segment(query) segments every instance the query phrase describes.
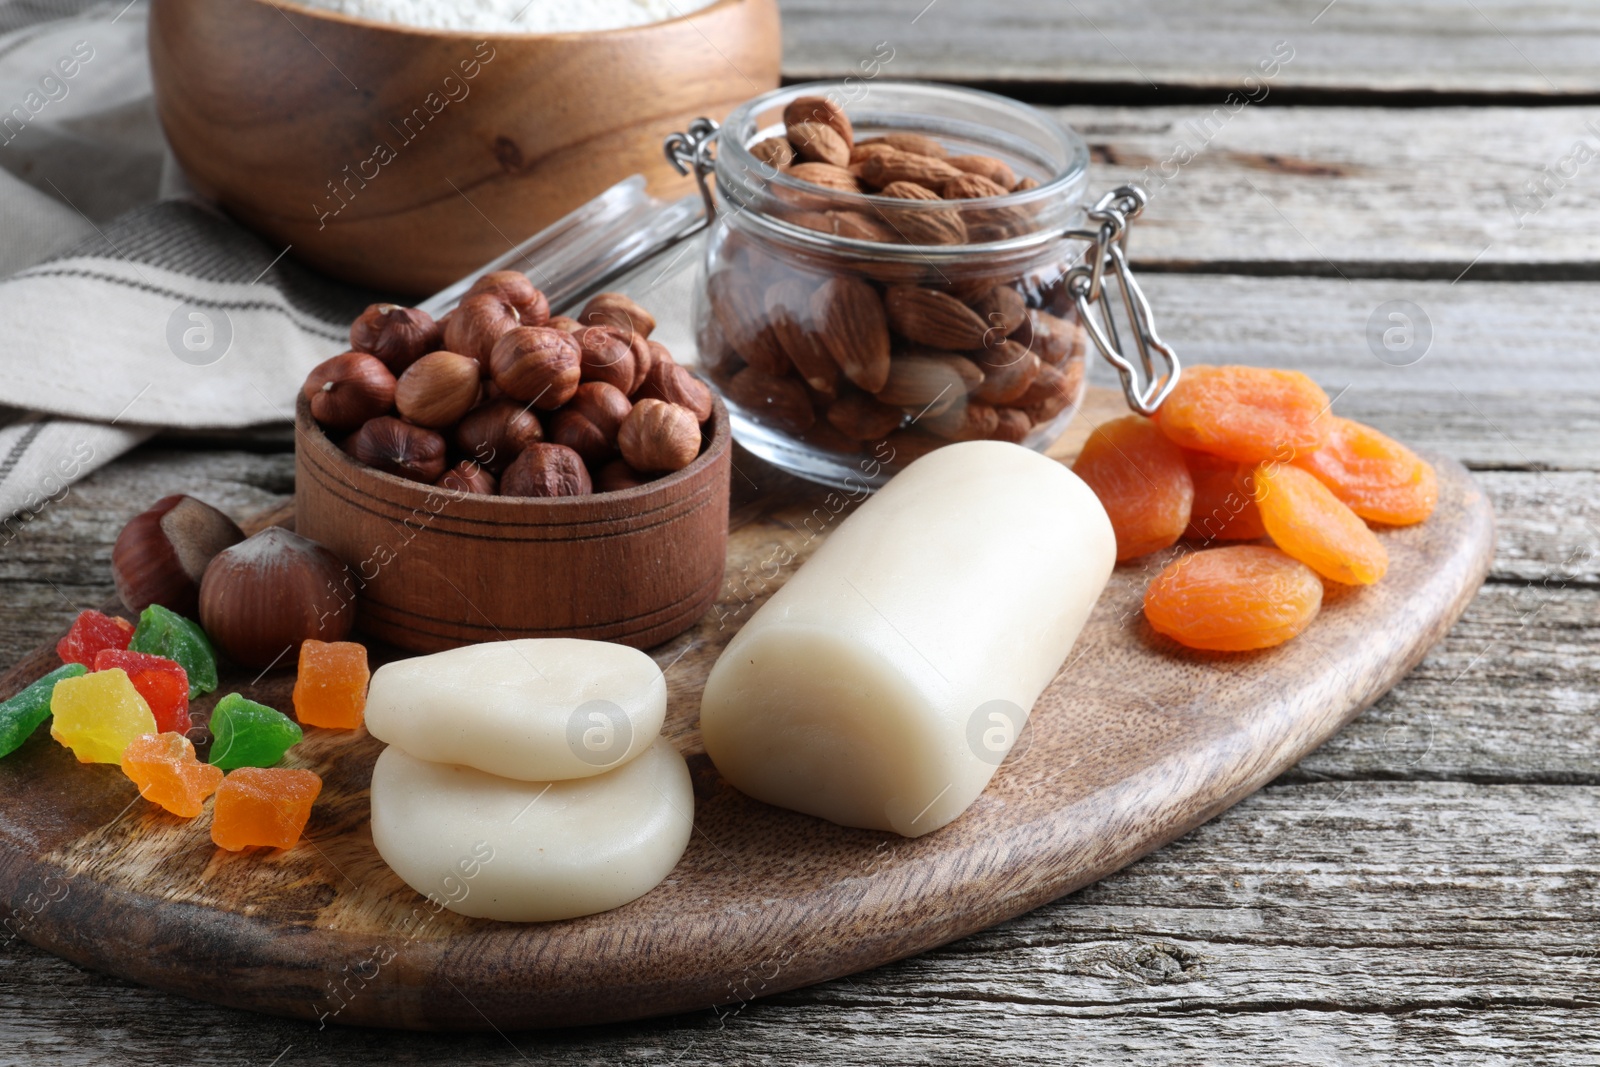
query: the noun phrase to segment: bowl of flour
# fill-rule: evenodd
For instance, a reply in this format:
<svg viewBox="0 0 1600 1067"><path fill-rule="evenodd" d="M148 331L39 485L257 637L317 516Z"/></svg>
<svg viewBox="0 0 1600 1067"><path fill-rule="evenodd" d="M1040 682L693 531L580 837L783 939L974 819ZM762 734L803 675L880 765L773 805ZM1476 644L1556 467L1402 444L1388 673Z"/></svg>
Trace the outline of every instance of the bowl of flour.
<svg viewBox="0 0 1600 1067"><path fill-rule="evenodd" d="M702 115L720 118L745 100L778 85L781 45L777 0L208 0L151 0L150 52L157 109L173 151L194 186L250 229L321 272L397 299L433 292L472 271L625 177L642 173L656 195L684 195L693 188L662 157L662 139Z"/></svg>

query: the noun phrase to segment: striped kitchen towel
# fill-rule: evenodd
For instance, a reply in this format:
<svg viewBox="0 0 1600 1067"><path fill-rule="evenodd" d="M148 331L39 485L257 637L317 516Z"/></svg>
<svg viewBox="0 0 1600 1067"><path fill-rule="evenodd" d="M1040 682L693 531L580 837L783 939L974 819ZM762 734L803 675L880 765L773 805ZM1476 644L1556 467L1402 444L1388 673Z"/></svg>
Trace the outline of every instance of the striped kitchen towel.
<svg viewBox="0 0 1600 1067"><path fill-rule="evenodd" d="M0 406L0 543L86 474L166 427L232 428L290 419L296 391L310 367L344 347L347 325L374 296L321 278L192 197L171 196L184 188L163 142L150 97L143 3L124 0L0 0Z"/></svg>

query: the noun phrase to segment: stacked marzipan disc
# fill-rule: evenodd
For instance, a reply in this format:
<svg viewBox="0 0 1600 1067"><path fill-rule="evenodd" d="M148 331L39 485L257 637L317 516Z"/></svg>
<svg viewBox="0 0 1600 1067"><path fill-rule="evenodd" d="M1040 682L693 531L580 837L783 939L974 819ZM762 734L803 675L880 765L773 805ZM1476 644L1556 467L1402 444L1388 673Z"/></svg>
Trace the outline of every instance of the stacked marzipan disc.
<svg viewBox="0 0 1600 1067"><path fill-rule="evenodd" d="M659 736L668 700L664 676L649 655L622 645L569 639L539 639L482 644L384 665L372 677L366 712L368 731L389 745L376 761L371 782L371 825L374 842L385 862L411 887L463 915L509 921L549 921L609 910L639 897L661 882L677 863L692 831L693 793L687 765L674 747Z"/></svg>

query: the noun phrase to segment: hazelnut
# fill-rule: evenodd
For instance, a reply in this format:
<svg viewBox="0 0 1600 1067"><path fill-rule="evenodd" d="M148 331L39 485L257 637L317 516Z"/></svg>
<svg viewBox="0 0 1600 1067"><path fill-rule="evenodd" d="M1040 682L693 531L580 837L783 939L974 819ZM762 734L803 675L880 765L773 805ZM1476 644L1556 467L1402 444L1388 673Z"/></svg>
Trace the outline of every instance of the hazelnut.
<svg viewBox="0 0 1600 1067"><path fill-rule="evenodd" d="M625 337L636 333L646 338L656 329L656 321L652 315L629 297L619 292L603 292L590 299L577 317L578 321L588 326L609 325L621 331Z"/></svg>
<svg viewBox="0 0 1600 1067"><path fill-rule="evenodd" d="M302 391L308 401L313 418L325 428L338 431L351 431L370 419L387 413L395 402L396 378L378 357L367 353L348 352L323 362L312 370L305 381Z"/></svg>
<svg viewBox="0 0 1600 1067"><path fill-rule="evenodd" d="M599 463L615 453L617 437L621 425L631 411L632 404L620 389L603 382L583 383L568 405L554 415L551 421L549 440L572 448L589 464Z"/></svg>
<svg viewBox="0 0 1600 1067"><path fill-rule="evenodd" d="M158 604L181 615L193 617L197 611L200 580L212 558L222 550L245 539L242 531L229 517L208 504L189 496L179 494L165 497L127 523L112 549L112 571L118 594L129 610L138 613L151 604Z"/></svg>
<svg viewBox="0 0 1600 1067"><path fill-rule="evenodd" d="M392 373L398 375L422 356L441 347L441 326L427 313L419 309L384 303L371 305L352 323L350 334L351 349L373 355L386 365Z"/></svg>
<svg viewBox="0 0 1600 1067"><path fill-rule="evenodd" d="M610 326L590 326L575 334L581 351L581 377L584 382L595 381L611 384L624 393L631 393L637 376L637 361L634 347L628 335Z"/></svg>
<svg viewBox="0 0 1600 1067"><path fill-rule="evenodd" d="M600 467L593 476L594 487L597 492L611 492L634 488L647 484L651 480L649 476L634 470L623 459L615 459Z"/></svg>
<svg viewBox="0 0 1600 1067"><path fill-rule="evenodd" d="M505 496L544 497L584 495L592 493L592 484L587 469L578 453L566 446L550 443L538 443L525 450L506 471L501 480L501 494Z"/></svg>
<svg viewBox="0 0 1600 1067"><path fill-rule="evenodd" d="M660 362L673 363L675 361L667 347L659 342L652 340L648 340L647 344L652 356L654 362Z"/></svg>
<svg viewBox="0 0 1600 1067"><path fill-rule="evenodd" d="M545 325L550 317L550 305L544 293L519 271L506 270L487 273L477 279L465 295L469 297L484 294L497 295L517 311L522 325Z"/></svg>
<svg viewBox="0 0 1600 1067"><path fill-rule="evenodd" d="M368 421L344 442L343 449L358 461L377 470L411 480L432 484L443 472L446 465L446 446L443 438L432 430L412 425L392 416L382 416Z"/></svg>
<svg viewBox="0 0 1600 1067"><path fill-rule="evenodd" d="M635 404L618 431L618 446L624 458L632 468L646 472L667 472L679 470L693 462L700 450L701 436L698 420L688 409L657 399L644 399Z"/></svg>
<svg viewBox="0 0 1600 1067"><path fill-rule="evenodd" d="M671 362L661 362L653 366L635 395L637 399L658 399L690 410L701 423L705 422L713 413L713 400L711 390L686 368Z"/></svg>
<svg viewBox="0 0 1600 1067"><path fill-rule="evenodd" d="M561 407L575 394L581 378L581 348L571 334L546 327L519 327L506 334L494 345L489 364L494 382L509 397L548 411Z"/></svg>
<svg viewBox="0 0 1600 1067"><path fill-rule="evenodd" d="M469 412L454 429L453 438L456 448L491 473L500 473L526 448L544 439L543 430L538 418L523 403L507 399L495 399Z"/></svg>
<svg viewBox="0 0 1600 1067"><path fill-rule="evenodd" d="M401 416L417 425L438 429L453 425L477 403L480 391L479 364L475 359L452 352L440 351L425 356L400 376L395 391L395 406Z"/></svg>
<svg viewBox="0 0 1600 1067"><path fill-rule="evenodd" d="M545 325L551 328L561 329L566 332L575 334L586 328L583 324L568 316L552 316Z"/></svg>
<svg viewBox="0 0 1600 1067"><path fill-rule="evenodd" d="M230 659L249 668L265 668L277 664L293 666L295 652L304 640L340 641L350 633L354 618L354 602L341 593L348 572L345 566L328 548L275 525L217 554L206 569L199 592L199 616L207 635Z"/></svg>
<svg viewBox="0 0 1600 1067"><path fill-rule="evenodd" d="M450 351L466 355L478 361L484 373L488 372L491 351L500 338L520 325L519 315L515 308L498 295L485 293L464 298L447 318L443 332L443 347Z"/></svg>
<svg viewBox="0 0 1600 1067"><path fill-rule="evenodd" d="M448 470L434 483L437 487L460 493L484 495L494 495L497 489L496 481L493 475L472 460L462 460Z"/></svg>

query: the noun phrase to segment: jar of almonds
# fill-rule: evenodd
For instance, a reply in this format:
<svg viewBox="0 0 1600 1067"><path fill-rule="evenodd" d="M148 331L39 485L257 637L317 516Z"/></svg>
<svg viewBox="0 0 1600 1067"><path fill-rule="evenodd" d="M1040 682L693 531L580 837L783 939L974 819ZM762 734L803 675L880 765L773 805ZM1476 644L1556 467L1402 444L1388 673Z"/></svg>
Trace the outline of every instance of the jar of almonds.
<svg viewBox="0 0 1600 1067"><path fill-rule="evenodd" d="M1058 437L1082 400L1087 339L1066 280L1088 245L1067 231L1083 221L1089 152L1082 139L1034 108L991 94L930 84L818 83L767 93L736 110L716 134L714 172L716 196L696 317L700 363L729 406L739 440L758 455L803 476L834 485L879 485L912 460L946 442L1003 439L1043 450Z"/></svg>

